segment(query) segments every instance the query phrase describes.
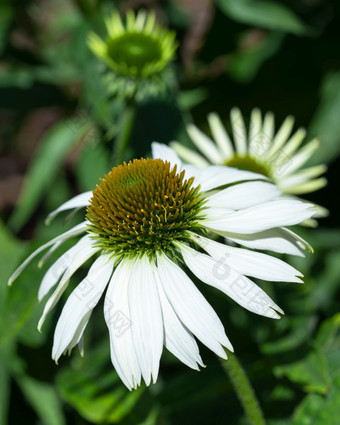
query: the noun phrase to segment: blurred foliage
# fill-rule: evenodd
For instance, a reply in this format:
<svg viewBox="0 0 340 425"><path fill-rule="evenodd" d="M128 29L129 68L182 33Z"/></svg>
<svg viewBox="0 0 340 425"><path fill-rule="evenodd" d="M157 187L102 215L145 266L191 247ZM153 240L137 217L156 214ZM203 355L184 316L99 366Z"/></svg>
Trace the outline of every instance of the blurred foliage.
<svg viewBox="0 0 340 425"><path fill-rule="evenodd" d="M193 120L204 128L207 112L216 111L226 117L232 106L239 106L247 117L253 107L274 111L278 123L288 114L295 115L297 126L304 125L311 136L319 136L321 143L320 151L311 162L328 162L328 187L309 198L334 212L336 203L340 146L340 55L339 46L340 4L334 0L297 1L251 0L182 1L34 0L2 0L0 8L0 253L0 424L42 424L46 425L120 423L145 425L246 423L231 387L216 357L202 346L202 356L207 367L199 373L189 370L167 352L163 354L159 379L156 384L130 393L121 383L110 363L108 338L101 308L97 308L86 332L85 358L75 352L56 366L50 359L53 329L60 307L47 321L41 335L35 329L43 308L35 299L43 272L32 263L11 289L6 284L10 273L28 253L64 228L63 219L56 219L51 227L43 226L46 214L71 196L94 187L99 178L109 170L112 163L112 145L122 126L123 101L107 96L100 65L86 45L88 31L102 32L104 16L115 7L123 13L128 8L151 7L164 24L177 31L180 46L175 65L179 90L159 99L150 99L140 103L125 159L148 155L151 141L168 142L175 138L187 143L184 124ZM339 298L340 276L340 229L335 212L321 221L318 229L297 231L313 245L315 253L304 258L289 258L290 262L305 274L305 285L263 284L264 288L287 313L280 321L273 321L247 313L222 295L199 284L200 288L216 309L251 380L270 425L337 425L340 406L340 333ZM69 220L76 223L77 214Z"/></svg>

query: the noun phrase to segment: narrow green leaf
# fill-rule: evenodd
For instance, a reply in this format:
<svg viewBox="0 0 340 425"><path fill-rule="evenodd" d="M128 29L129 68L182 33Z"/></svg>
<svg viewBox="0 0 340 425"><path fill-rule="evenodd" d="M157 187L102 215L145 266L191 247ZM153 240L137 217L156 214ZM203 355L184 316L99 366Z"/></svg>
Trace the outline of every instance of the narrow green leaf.
<svg viewBox="0 0 340 425"><path fill-rule="evenodd" d="M223 12L232 19L245 24L274 30L287 32L300 35L301 34L307 34L307 28L293 12L284 6L273 1L253 0L217 0L217 3Z"/></svg>
<svg viewBox="0 0 340 425"><path fill-rule="evenodd" d="M0 349L0 424L7 425L7 420L9 404L10 386L10 373L8 369L5 361L5 357L7 357L10 350L11 352L11 346L7 346Z"/></svg>
<svg viewBox="0 0 340 425"><path fill-rule="evenodd" d="M104 146L94 139L86 144L76 165L76 173L78 182L81 190L84 191L94 190L96 186L99 182L99 178L102 178L111 170L112 164L110 168L109 162L110 156Z"/></svg>
<svg viewBox="0 0 340 425"><path fill-rule="evenodd" d="M65 425L66 423L62 410L61 402L55 390L52 385L38 381L24 375L16 376L16 380L27 400L35 411L44 425Z"/></svg>
<svg viewBox="0 0 340 425"><path fill-rule="evenodd" d="M78 120L75 118L59 123L53 127L44 138L36 153L29 170L26 179L20 198L19 203L9 221L9 226L17 231L22 227L32 214L44 195L51 187L61 165L66 155L70 150L78 141L87 128L87 123L82 120Z"/></svg>
<svg viewBox="0 0 340 425"><path fill-rule="evenodd" d="M105 341L95 348L91 353L87 353L85 357L73 362L73 367L63 369L59 375L57 381L58 388L63 398L70 404L88 421L100 424L103 423L118 423L130 413L131 413L143 392L143 388L130 392L122 383L110 362L109 344Z"/></svg>

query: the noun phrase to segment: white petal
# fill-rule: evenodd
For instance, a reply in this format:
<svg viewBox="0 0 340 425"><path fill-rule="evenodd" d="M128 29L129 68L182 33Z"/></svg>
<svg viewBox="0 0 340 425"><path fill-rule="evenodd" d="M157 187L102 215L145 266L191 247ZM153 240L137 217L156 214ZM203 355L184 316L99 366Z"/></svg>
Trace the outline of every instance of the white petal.
<svg viewBox="0 0 340 425"><path fill-rule="evenodd" d="M164 324L164 331L165 333L164 342L167 349L186 365L194 369L198 370L198 365L204 366L200 356L198 347L194 337L180 321L178 317L174 311L165 294L157 271L156 272L156 276Z"/></svg>
<svg viewBox="0 0 340 425"><path fill-rule="evenodd" d="M61 278L61 279L57 287L53 293L47 301L45 305L43 313L39 321L38 326L39 331L40 331L48 313L53 309L66 289L68 285L70 279L76 270L98 251L98 248L95 248L92 246L93 242L86 237L79 241L77 249L72 252L73 255L68 263L68 266ZM42 283L39 289L39 299L41 299L55 283L55 279L52 277Z"/></svg>
<svg viewBox="0 0 340 425"><path fill-rule="evenodd" d="M208 120L211 131L216 143L222 154L222 160L226 160L234 155L234 150L233 145L223 125L219 116L214 113L208 114Z"/></svg>
<svg viewBox="0 0 340 425"><path fill-rule="evenodd" d="M76 245L75 245L67 251L48 269L43 278L39 288L38 297L39 301L40 301L58 281L63 274L68 270L67 276L63 276L68 280L75 271L86 261L101 248L94 247L95 242L88 234L78 241ZM72 274L69 270L73 270Z"/></svg>
<svg viewBox="0 0 340 425"><path fill-rule="evenodd" d="M270 281L297 282L303 282L296 276L303 276L300 272L285 262L275 257L261 253L248 250L236 247L229 246L198 235L194 233L190 233L192 239L198 244L212 257L220 260L221 266L225 264L226 265L237 272L244 275Z"/></svg>
<svg viewBox="0 0 340 425"><path fill-rule="evenodd" d="M89 191L78 195L72 198L66 202L64 203L55 210L49 214L45 220L46 224L50 224L51 222L55 217L57 215L61 212L66 210L79 208L88 206L90 202L89 202L93 195L93 191Z"/></svg>
<svg viewBox="0 0 340 425"><path fill-rule="evenodd" d="M247 171L240 170L233 168L225 166L209 166L209 167L196 171L195 179L195 183L200 184L202 191L208 191L218 187L224 186L233 183L250 180L268 180L263 175Z"/></svg>
<svg viewBox="0 0 340 425"><path fill-rule="evenodd" d="M104 308L104 314L110 337L111 360L118 374L126 386L130 389L135 388L140 384L141 378L141 373L135 351L132 336L131 328L134 324L131 321L128 300L128 287L130 277L134 264L123 259L114 272L112 277L106 294Z"/></svg>
<svg viewBox="0 0 340 425"><path fill-rule="evenodd" d="M294 117L290 116L288 116L283 123L274 138L271 145L265 156L267 158L271 158L278 152L288 139L291 133L294 123Z"/></svg>
<svg viewBox="0 0 340 425"><path fill-rule="evenodd" d="M157 284L153 269L148 258L144 256L135 262L130 276L128 294L130 314L133 325L131 329L135 351L145 383L149 385L152 377L154 383L156 382L158 374L160 358L163 350L163 322L158 291Z"/></svg>
<svg viewBox="0 0 340 425"><path fill-rule="evenodd" d="M326 186L327 184L327 179L323 177L320 178L311 180L307 182L290 186L285 189L289 193L297 195L304 194L316 191Z"/></svg>
<svg viewBox="0 0 340 425"><path fill-rule="evenodd" d="M170 162L170 163L173 168L176 164L177 166L177 170L179 173L182 169L182 162L175 151L168 146L167 145L156 142L152 142L151 144L152 150L152 155L153 159L163 159L161 160Z"/></svg>
<svg viewBox="0 0 340 425"><path fill-rule="evenodd" d="M94 262L89 271L87 276L76 288L71 294L64 306L56 327L52 352L52 357L56 362L64 351L71 345L71 347L77 344L85 328L93 309L97 304L111 276L114 264L114 260L107 255L102 255Z"/></svg>
<svg viewBox="0 0 340 425"><path fill-rule="evenodd" d="M277 173L278 176L284 176L289 175L299 168L313 155L315 151L319 149L320 143L318 139L314 139L308 143L304 146L294 155L290 158L288 158L281 168L279 174Z"/></svg>
<svg viewBox="0 0 340 425"><path fill-rule="evenodd" d="M187 125L187 131L191 139L196 146L206 157L210 163L215 164L220 164L224 161L221 154L216 147L213 141L206 135L195 126L192 124Z"/></svg>
<svg viewBox="0 0 340 425"><path fill-rule="evenodd" d="M273 318L280 318L274 310L279 311L283 313L281 309L274 303L266 293L249 279L234 271L220 256L216 259L204 254L198 252L182 244L178 244L183 256L185 262L189 268L201 281L222 291L231 298L243 307L250 311L263 316Z"/></svg>
<svg viewBox="0 0 340 425"><path fill-rule="evenodd" d="M250 122L249 135L249 153L255 156L260 157L264 154L263 147L263 143L262 122L261 113L259 109L256 108L252 110Z"/></svg>
<svg viewBox="0 0 340 425"><path fill-rule="evenodd" d="M297 224L313 216L316 212L312 204L300 201L287 199L282 199L268 202L245 209L228 214L218 219L208 219L209 208L205 212L207 219L200 220L200 223L208 228L218 231L230 232L242 234L256 233L273 228L278 227Z"/></svg>
<svg viewBox="0 0 340 425"><path fill-rule="evenodd" d="M46 243L41 246L36 250L28 257L26 259L17 269L12 275L9 280L8 283L10 286L14 281L21 273L23 270L31 261L34 258L41 252L47 248L55 244L56 243L63 242L70 238L78 235L85 232L87 228L87 221L79 224L74 227L66 232L60 235Z"/></svg>
<svg viewBox="0 0 340 425"><path fill-rule="evenodd" d="M283 228L276 228L261 232L255 233L251 235L243 235L227 232L217 232L220 234L230 240L247 247L253 249L268 250L279 253L295 255L300 256L304 256L303 251L306 247L312 251L312 249L305 240L303 244L299 236L287 229Z"/></svg>
<svg viewBox="0 0 340 425"><path fill-rule="evenodd" d="M247 154L247 139L246 130L243 118L239 109L234 107L231 111L231 123L236 150L238 155L242 156Z"/></svg>
<svg viewBox="0 0 340 425"><path fill-rule="evenodd" d="M219 191L209 197L206 206L214 208L224 208L236 210L246 208L269 201L281 195L281 191L275 185L265 182L258 181L252 182L245 182Z"/></svg>
<svg viewBox="0 0 340 425"><path fill-rule="evenodd" d="M232 351L233 349L226 335L222 324L215 312L182 269L162 254L157 254L157 264L160 280L164 291L169 301L182 323L204 344L218 355L226 359L226 354L221 345L226 347Z"/></svg>
<svg viewBox="0 0 340 425"><path fill-rule="evenodd" d="M38 267L41 268L54 252L60 247L63 242L64 241L59 241L52 245L52 246L43 256L39 261L38 263Z"/></svg>
<svg viewBox="0 0 340 425"><path fill-rule="evenodd" d="M209 162L205 159L199 154L191 149L188 148L180 143L174 141L170 143L171 148L173 148L183 160L187 163L195 165L199 167L205 167L209 165Z"/></svg>
<svg viewBox="0 0 340 425"><path fill-rule="evenodd" d="M326 172L327 168L325 165L317 165L319 166L315 166L308 168L304 169L298 172L286 177L283 177L278 183L280 186L280 188L284 189L307 182L311 179L317 177L325 172Z"/></svg>
<svg viewBox="0 0 340 425"><path fill-rule="evenodd" d="M261 130L262 135L261 152L258 156L262 157L263 156L265 155L268 150L271 146L274 134L275 127L274 122L274 114L271 112L267 112L265 116L264 117L262 131Z"/></svg>
<svg viewBox="0 0 340 425"><path fill-rule="evenodd" d="M294 154L303 141L306 135L306 130L303 128L301 128L296 131L285 145L283 149L286 156L290 156Z"/></svg>

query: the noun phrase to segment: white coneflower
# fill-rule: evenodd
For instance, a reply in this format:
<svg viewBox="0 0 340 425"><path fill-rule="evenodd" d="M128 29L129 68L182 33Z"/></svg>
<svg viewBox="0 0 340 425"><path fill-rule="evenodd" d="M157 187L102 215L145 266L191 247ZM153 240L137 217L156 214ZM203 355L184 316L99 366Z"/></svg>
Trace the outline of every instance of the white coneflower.
<svg viewBox="0 0 340 425"><path fill-rule="evenodd" d="M40 301L52 288L57 287L48 299L39 326L39 330L47 314L61 297L75 271L90 258L94 259L86 278L75 288L67 300L56 327L52 355L55 361L65 352L82 343L82 338L93 309L105 291L104 313L110 336L112 364L128 389L137 388L143 378L147 385L156 381L163 345L189 367L197 369L202 363L195 337L222 358L227 358L223 347L233 350L220 319L187 274L188 269L203 282L220 290L249 311L271 318L279 318L277 312L283 312L248 276L271 281L300 282L300 273L288 264L272 256L222 244L208 237L214 233L223 235L246 245L261 244L280 252L299 254L304 247L304 242L283 226L296 224L314 215L313 205L300 201L280 198L281 193L276 187L257 174L213 165L202 170L192 166L185 169L174 151L163 145L153 143L153 159L139 159L114 168L101 181L96 190L79 195L62 205L48 217L50 221L60 211L82 207L88 208L85 221L47 243L30 255L11 277L10 284L34 257L46 248L50 248L44 259L69 238L86 233L74 246L67 251L47 270L39 289Z"/></svg>
<svg viewBox="0 0 340 425"><path fill-rule="evenodd" d="M130 9L126 14L126 22L124 22L116 11L106 19L107 35L105 41L93 32L89 37L89 47L107 66L110 71L107 75L107 81L112 94L116 93L125 97L134 96L138 99L149 94L156 94L166 89L173 79L172 70L168 67L174 58L177 45L174 32L168 30L156 22L155 13L141 10L136 14Z"/></svg>
<svg viewBox="0 0 340 425"><path fill-rule="evenodd" d="M185 162L205 167L210 164L218 164L259 173L270 178L279 188L284 193L294 195L300 195L318 190L327 184L326 178L320 177L326 170L326 165L318 165L303 169L304 165L320 146L317 139L312 140L301 148L300 147L306 136L306 131L303 127L292 133L295 118L288 116L275 134L274 115L270 112L266 113L263 118L259 109L252 110L248 132L241 114L238 108L232 108L230 116L230 121L232 132L232 139L228 134L218 115L212 112L208 117L209 125L212 139L191 123L187 127L189 136L201 154L188 148L177 142L170 144ZM327 211L323 207L318 207L319 217L327 215ZM316 221L310 220L309 224L314 225Z"/></svg>

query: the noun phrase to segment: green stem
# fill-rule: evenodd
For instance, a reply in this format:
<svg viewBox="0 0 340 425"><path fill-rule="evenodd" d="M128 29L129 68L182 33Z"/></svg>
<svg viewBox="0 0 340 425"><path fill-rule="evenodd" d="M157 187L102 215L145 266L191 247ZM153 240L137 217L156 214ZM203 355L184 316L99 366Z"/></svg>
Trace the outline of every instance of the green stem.
<svg viewBox="0 0 340 425"><path fill-rule="evenodd" d="M242 366L239 362L234 353L228 353L228 360L220 360L224 369L229 377L233 387L242 406L250 424L253 425L265 425L265 420L254 391L246 374Z"/></svg>
<svg viewBox="0 0 340 425"><path fill-rule="evenodd" d="M113 162L113 166L117 166L123 162L125 154L133 127L134 122L136 114L136 104L132 99L127 105L123 113L122 120L121 128L120 132L115 141L113 148L112 158Z"/></svg>

